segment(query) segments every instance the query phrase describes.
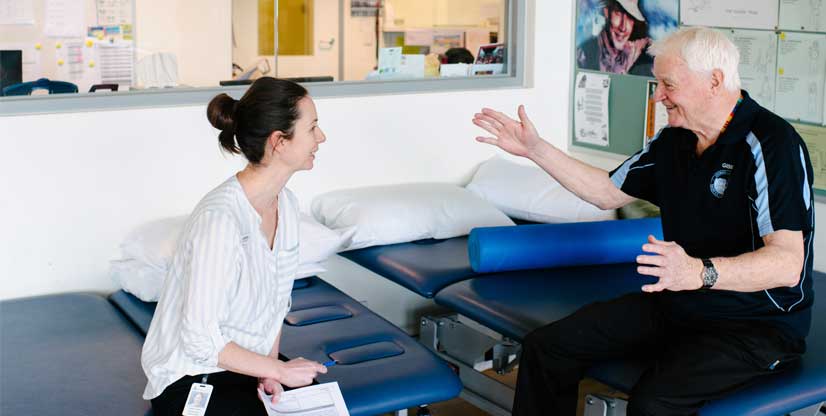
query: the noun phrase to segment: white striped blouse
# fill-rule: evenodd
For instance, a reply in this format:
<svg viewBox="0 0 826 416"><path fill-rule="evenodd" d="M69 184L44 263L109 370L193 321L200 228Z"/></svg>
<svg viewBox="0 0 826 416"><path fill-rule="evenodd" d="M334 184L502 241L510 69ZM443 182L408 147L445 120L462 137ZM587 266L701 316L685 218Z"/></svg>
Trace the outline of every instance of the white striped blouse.
<svg viewBox="0 0 826 416"><path fill-rule="evenodd" d="M194 209L182 234L143 347L141 362L148 381L143 397L148 400L159 396L165 388L183 376L224 371L217 366L219 352L231 341L246 349L264 355L269 354L290 306L290 296L299 261L298 248L299 210L295 196L286 187L279 193L277 229L272 250L260 228L261 218L249 202L237 178L233 176L205 196Z"/></svg>

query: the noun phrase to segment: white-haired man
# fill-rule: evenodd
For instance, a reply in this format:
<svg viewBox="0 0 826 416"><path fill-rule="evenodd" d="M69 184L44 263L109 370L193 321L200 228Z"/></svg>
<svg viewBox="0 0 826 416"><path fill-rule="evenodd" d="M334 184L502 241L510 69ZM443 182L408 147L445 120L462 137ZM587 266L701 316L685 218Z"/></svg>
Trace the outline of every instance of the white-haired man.
<svg viewBox="0 0 826 416"><path fill-rule="evenodd" d="M645 254L638 257L638 273L655 277L655 283L644 285L641 292L584 307L567 318L534 331L524 339L513 415L574 415L578 382L589 365L608 359L643 358L652 363L630 393L629 415L692 415L707 402L758 379L783 370L801 356L810 324L813 293L811 282L814 211L812 192L813 171L805 144L787 122L757 104L740 87L737 49L724 35L706 28L683 29L651 46L658 86L655 97L668 109L669 123L649 144L610 173L575 160L540 138L521 105L518 122L489 108L476 115L473 122L495 137L477 137L478 141L493 144L513 154L530 158L572 192L602 209L615 209L640 197L661 207L664 242L651 237L641 246Z"/></svg>

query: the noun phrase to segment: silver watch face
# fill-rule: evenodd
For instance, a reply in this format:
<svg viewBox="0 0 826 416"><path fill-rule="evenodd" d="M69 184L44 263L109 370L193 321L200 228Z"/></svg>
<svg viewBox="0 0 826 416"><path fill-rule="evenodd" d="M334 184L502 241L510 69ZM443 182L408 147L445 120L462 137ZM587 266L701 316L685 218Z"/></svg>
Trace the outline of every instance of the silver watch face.
<svg viewBox="0 0 826 416"><path fill-rule="evenodd" d="M712 267L704 267L703 278L703 283L705 287L709 287L713 286L716 281L718 277L717 270Z"/></svg>

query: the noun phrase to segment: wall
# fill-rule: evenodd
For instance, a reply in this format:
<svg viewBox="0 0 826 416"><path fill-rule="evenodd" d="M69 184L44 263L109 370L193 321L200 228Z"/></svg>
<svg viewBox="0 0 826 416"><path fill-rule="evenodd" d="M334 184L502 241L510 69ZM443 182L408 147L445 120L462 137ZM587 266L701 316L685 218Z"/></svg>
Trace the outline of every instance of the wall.
<svg viewBox="0 0 826 416"><path fill-rule="evenodd" d="M0 187L4 195L0 202L0 299L81 290L108 292L116 289L107 276L108 261L116 256L119 242L132 227L152 219L185 213L210 189L241 167L238 158L227 157L218 151L216 133L205 120L205 106L12 117L0 118L0 137L4 138L0 161ZM483 104L514 114L517 105L524 103L538 128L555 146L567 147L572 2L536 2L528 15L542 24L528 23L528 87L519 89L355 97L317 100L321 126L329 138L318 153L316 170L297 174L289 185L306 205L316 194L338 188L413 181L466 182L480 162L495 154L495 149L472 140L480 131L469 121ZM415 312L433 305L391 283L336 257L326 278L402 327L413 327ZM826 270L824 231L820 230L817 239L816 268ZM616 160L587 156L590 161L608 167L615 165ZM818 204L819 220L826 221L824 204ZM540 46L534 56L533 44Z"/></svg>
<svg viewBox="0 0 826 416"><path fill-rule="evenodd" d="M232 45L231 25L228 17L232 12L231 0L136 0L136 24L137 60L151 53L170 52L177 55L179 84L189 86L218 86L218 80L231 79Z"/></svg>

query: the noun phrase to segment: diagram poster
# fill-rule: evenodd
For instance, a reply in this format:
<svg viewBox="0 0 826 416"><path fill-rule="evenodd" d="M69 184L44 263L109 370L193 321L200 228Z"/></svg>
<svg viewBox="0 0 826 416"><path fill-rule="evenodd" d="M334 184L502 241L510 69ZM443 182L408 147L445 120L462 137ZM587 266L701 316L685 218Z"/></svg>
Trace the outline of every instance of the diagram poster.
<svg viewBox="0 0 826 416"><path fill-rule="evenodd" d="M680 12L681 20L684 25L732 28L764 29L771 30L775 29L778 23L778 0L729 0L725 1L713 0L681 0L680 5Z"/></svg>
<svg viewBox="0 0 826 416"><path fill-rule="evenodd" d="M743 89L747 90L752 98L762 106L772 111L775 109L775 98L776 64L778 36L773 32L750 30L726 30L725 33L737 47L740 53L740 61L739 70Z"/></svg>
<svg viewBox="0 0 826 416"><path fill-rule="evenodd" d="M824 79L826 79L826 35L803 33L781 32L779 36L776 90L776 112L786 118L820 124L823 120L824 88Z"/></svg>

